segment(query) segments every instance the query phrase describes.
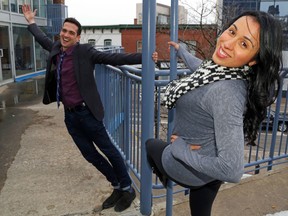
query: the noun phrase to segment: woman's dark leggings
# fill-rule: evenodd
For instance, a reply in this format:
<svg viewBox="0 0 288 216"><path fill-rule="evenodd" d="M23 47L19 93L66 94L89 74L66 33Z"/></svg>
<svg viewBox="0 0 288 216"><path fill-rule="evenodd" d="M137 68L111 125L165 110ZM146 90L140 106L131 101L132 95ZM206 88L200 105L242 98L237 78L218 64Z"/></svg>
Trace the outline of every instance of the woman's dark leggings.
<svg viewBox="0 0 288 216"><path fill-rule="evenodd" d="M186 186L180 183L168 176L163 167L161 157L162 159L162 154L165 148L169 144L161 140L155 139L150 139L146 141L147 158L150 165L154 172L160 179L164 180L163 185L166 186L165 178L168 178L177 183L185 187L190 189L189 196L189 201L191 213L192 216L210 216L212 208L213 203L221 185L223 182L218 180L208 183L202 186L196 187ZM181 176L178 177L181 179Z"/></svg>

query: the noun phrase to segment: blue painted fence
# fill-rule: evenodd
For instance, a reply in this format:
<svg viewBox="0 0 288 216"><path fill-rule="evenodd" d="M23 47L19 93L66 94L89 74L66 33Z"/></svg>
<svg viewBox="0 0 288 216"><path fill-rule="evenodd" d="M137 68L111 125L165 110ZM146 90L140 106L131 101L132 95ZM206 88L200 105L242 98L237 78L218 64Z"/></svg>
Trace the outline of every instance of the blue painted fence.
<svg viewBox="0 0 288 216"><path fill-rule="evenodd" d="M173 194L182 192L183 194L187 194L187 190L169 182L167 190L163 190L163 186L153 174L148 165L144 145L145 141L149 138L159 138L166 140L170 136L173 126L173 119L174 115L173 111L168 111L161 104L162 88L170 81L166 78L175 79L178 75L190 73L188 70L177 70L177 65L175 53L171 49L170 64L170 70L155 71L155 65L151 58L152 53L155 49L155 30L156 25L155 20L156 0L143 1L143 21L142 36L143 40L142 61L142 68L138 68L127 66L116 67L100 65L96 65L96 71L95 78L104 104L105 112L105 117L104 122L111 139L122 155L132 176L135 188L140 192L140 211L142 215L150 215L153 199L164 197L166 198L166 216L172 215L172 208ZM287 112L287 86L280 86L285 90L277 97L277 102L269 107L267 118L262 124L259 129L259 136L257 142L258 146L245 148L245 158L246 162L245 167L246 173L252 175L269 170L276 166L288 163L288 156L287 149L288 145L287 132L287 125L282 123L288 123ZM171 17L170 21L171 25L171 40L178 41L178 0L171 0ZM123 51L123 50L111 49L112 52ZM284 77L287 75L283 72L280 76Z"/></svg>
<svg viewBox="0 0 288 216"><path fill-rule="evenodd" d="M168 70L155 71L154 78L154 85L151 87L153 92L153 103L143 103L143 94L147 89L143 88L142 81L143 81L142 70L129 66L122 66L117 68L112 66L96 65L96 80L103 102L105 110L105 118L104 122L111 139L120 151L134 180L134 185L141 194L141 187L150 188L144 192L151 195L153 190L163 189L162 185L155 176L153 176L149 167L143 168L147 163L145 156L143 158L143 123L148 120L143 117L143 113L150 108L153 110L153 122L148 126L153 132L151 137L160 138L166 141L169 128L168 114L167 109L161 105L162 87L169 82L168 78L170 71ZM247 174L255 174L269 170L278 165L283 164L288 162L288 149L287 128L283 123L288 122L287 111L288 91L284 90L278 97L276 103L271 105L268 110L267 118L262 124L259 129L259 135L256 147L246 147L245 152L245 158L246 162L245 167ZM140 204L153 202L150 197L156 198L165 197L168 193L169 192L155 196L144 197L140 196ZM172 210L172 203L173 193L167 202L167 215L171 214ZM143 215L149 215L151 212L151 205L140 210ZM190 72L182 69L177 71L177 75ZM143 181L143 176L152 176L150 181ZM185 192L184 188L173 192Z"/></svg>

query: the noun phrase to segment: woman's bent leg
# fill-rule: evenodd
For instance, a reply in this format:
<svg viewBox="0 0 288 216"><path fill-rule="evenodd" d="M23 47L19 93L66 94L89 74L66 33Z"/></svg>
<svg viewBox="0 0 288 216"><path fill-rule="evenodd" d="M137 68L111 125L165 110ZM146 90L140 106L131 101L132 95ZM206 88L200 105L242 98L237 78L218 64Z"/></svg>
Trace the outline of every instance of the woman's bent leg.
<svg viewBox="0 0 288 216"><path fill-rule="evenodd" d="M168 143L158 139L150 139L146 141L146 145L147 159L154 173L158 176L164 187L168 186L167 185L167 175L163 167L161 157L162 159L162 154L165 148L168 144Z"/></svg>

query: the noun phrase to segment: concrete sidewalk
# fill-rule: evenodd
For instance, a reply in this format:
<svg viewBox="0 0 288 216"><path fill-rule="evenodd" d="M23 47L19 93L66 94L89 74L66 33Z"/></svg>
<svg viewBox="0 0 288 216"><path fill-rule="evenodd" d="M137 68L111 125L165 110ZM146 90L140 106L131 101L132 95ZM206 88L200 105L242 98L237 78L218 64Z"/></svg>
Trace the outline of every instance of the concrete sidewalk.
<svg viewBox="0 0 288 216"><path fill-rule="evenodd" d="M21 108L33 110L36 113L32 122L23 132L20 141L21 147L8 171L6 180L0 194L0 216L94 216L98 215L111 216L115 215L136 216L141 215L139 209L139 194L131 207L120 214L117 214L111 209L100 211L100 207L105 198L111 193L112 189L106 180L94 167L84 160L68 133L64 124L63 108L57 109L55 104L47 105L39 104ZM286 167L245 179L239 184L225 184L221 189L214 204L212 216L260 216L284 210L288 210L288 168L286 164ZM190 215L188 201L188 197L178 193L174 198L173 215L178 216L183 216ZM158 216L165 216L165 202L156 200L153 209L153 215Z"/></svg>

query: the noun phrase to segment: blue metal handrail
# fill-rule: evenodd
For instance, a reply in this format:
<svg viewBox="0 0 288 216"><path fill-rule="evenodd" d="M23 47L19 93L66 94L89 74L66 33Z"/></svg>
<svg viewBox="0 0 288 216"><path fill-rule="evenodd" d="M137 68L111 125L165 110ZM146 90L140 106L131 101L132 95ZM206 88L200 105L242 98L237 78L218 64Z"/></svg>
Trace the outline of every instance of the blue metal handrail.
<svg viewBox="0 0 288 216"><path fill-rule="evenodd" d="M143 127L148 127L154 131L151 137L167 139L168 125L169 123L167 118L168 112L161 104L162 87L170 80L158 79L160 77L166 77L171 73L167 70L156 71L153 75L155 79L152 89L153 93L152 98L153 103L144 105L143 96L143 91L146 91L150 86L144 88L143 85L144 74L141 69L128 66L115 67L111 66L97 65L96 68L97 73L95 75L97 84L99 88L105 109L105 117L104 121L109 135L112 141L119 150L126 162L128 168L138 181L133 184L142 195L143 187L155 190L163 189L162 185L155 176L153 177L150 169L151 182L147 181L143 181L143 178L149 176L146 170L143 173L142 165L143 156L142 152L145 141L143 141ZM273 122L266 121L259 130L259 136L257 142L258 145L254 147L246 147L245 151L247 155L245 158L245 173L254 175L265 169L268 171L278 165L288 162L288 146L287 131L279 131L278 125L280 121L279 117L281 112L287 113L288 93L287 88L279 95L276 103L269 108L267 118L269 118L269 110L274 110ZM182 188L172 192L170 199L168 192L156 195L151 195L151 197L144 197L140 196L140 203L152 202L151 198L158 198L166 196L168 208L166 208L166 215L172 214L172 204L169 200L173 200L173 194L181 192L187 193L186 189ZM153 110L153 122L147 126L143 126L146 117L143 114L148 107L146 106L151 106ZM147 210L140 209L142 214L146 214L151 211L151 204ZM186 70L177 70L177 76L189 72ZM288 116L284 115L283 121L288 122ZM171 183L173 189L175 185Z"/></svg>
<svg viewBox="0 0 288 216"><path fill-rule="evenodd" d="M172 48L170 60L171 70L155 70L154 62L152 62L151 56L155 48L155 31L156 27L155 20L156 1L143 1L143 31L142 35L143 41L143 47L142 70L131 66L112 67L112 66L97 65L95 77L104 106L105 110L104 124L106 125L107 131L112 141L121 153L131 174L135 176L134 186L140 193L140 212L144 215L150 215L153 198L166 197L166 215L172 215L173 194L181 192L187 193L187 189L178 189L173 192L175 184L169 181L167 192L153 196L153 190L165 189L154 175L148 165L146 157L145 142L148 138L159 138L168 140L173 126L173 112L167 111L161 104L162 87L166 85L170 79L174 79L181 74L185 74L190 73L189 70L177 70L176 65L177 65L175 53ZM288 162L288 146L287 131L277 131L279 123L280 111L284 109L284 117L283 122L287 120L286 113L288 92L286 87L286 97L282 97L283 93L278 96L276 104L272 104L268 110L275 110L271 134L269 128L271 125L270 119L271 115L267 115L267 122L266 127L259 128L259 135L256 147L246 147L245 150L245 172L248 174L256 174L265 169L270 170L275 166ZM178 1L171 0L171 40L177 41L178 31L177 23ZM281 74L282 78L286 75Z"/></svg>

